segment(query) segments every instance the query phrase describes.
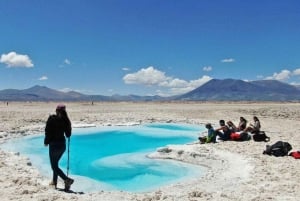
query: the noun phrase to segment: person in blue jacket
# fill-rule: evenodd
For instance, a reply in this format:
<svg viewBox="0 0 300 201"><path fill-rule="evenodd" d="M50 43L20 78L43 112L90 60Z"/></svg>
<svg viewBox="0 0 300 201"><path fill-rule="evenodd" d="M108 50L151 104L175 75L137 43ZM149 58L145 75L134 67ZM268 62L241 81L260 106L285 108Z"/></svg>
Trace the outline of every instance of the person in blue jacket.
<svg viewBox="0 0 300 201"><path fill-rule="evenodd" d="M201 144L202 143L215 143L216 141L216 133L214 129L210 123L207 123L205 126L207 130L208 134L207 136L201 137L198 138Z"/></svg>

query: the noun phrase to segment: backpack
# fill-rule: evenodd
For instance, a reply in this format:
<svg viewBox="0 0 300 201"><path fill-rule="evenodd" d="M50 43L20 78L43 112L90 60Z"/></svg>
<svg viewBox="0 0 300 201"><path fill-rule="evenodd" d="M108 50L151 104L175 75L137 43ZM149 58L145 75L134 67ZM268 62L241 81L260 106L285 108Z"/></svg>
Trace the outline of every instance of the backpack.
<svg viewBox="0 0 300 201"><path fill-rule="evenodd" d="M230 140L237 141L246 141L251 139L251 137L247 132L244 132L240 133L231 133L230 138L232 139Z"/></svg>
<svg viewBox="0 0 300 201"><path fill-rule="evenodd" d="M246 141L251 140L251 134L250 136L247 132L244 132L240 133L240 141Z"/></svg>
<svg viewBox="0 0 300 201"><path fill-rule="evenodd" d="M296 159L300 159L300 151L296 151L292 152L288 155L294 157Z"/></svg>
<svg viewBox="0 0 300 201"><path fill-rule="evenodd" d="M266 145L266 149L263 153L263 154L272 155L277 157L282 156L287 156L289 151L292 150L292 147L288 142L278 141L276 143L270 146L271 145Z"/></svg>
<svg viewBox="0 0 300 201"><path fill-rule="evenodd" d="M240 134L238 133L231 133L231 134L230 136L231 140L235 141L239 141L240 139Z"/></svg>
<svg viewBox="0 0 300 201"><path fill-rule="evenodd" d="M253 135L253 140L259 142L263 141L266 142L270 141L270 137L267 136L264 131L260 131L258 132Z"/></svg>

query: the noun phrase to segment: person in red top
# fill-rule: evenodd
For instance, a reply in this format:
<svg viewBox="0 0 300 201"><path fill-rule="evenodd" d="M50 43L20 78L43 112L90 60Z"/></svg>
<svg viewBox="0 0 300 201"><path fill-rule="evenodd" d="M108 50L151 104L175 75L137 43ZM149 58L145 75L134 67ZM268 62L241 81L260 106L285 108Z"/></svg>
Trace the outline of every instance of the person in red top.
<svg viewBox="0 0 300 201"><path fill-rule="evenodd" d="M56 107L56 115L50 115L48 119L46 124L45 131L44 145L47 146L49 145L49 155L52 171L53 169L53 178L50 184L55 186L56 189L58 176L64 180L65 186L65 191L69 190L71 185L73 184L74 180L66 176L66 175L59 167L59 161L64 153L66 149L66 141L65 137L70 138L72 129L70 120L67 114L66 109L66 105L61 104Z"/></svg>

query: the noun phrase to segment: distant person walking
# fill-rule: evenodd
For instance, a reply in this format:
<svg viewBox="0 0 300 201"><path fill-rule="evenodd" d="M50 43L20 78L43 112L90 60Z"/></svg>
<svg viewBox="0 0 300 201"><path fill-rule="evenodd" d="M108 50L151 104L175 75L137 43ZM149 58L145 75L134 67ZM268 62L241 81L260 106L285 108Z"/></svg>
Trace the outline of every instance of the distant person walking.
<svg viewBox="0 0 300 201"><path fill-rule="evenodd" d="M66 149L66 141L65 136L70 139L72 129L70 120L67 114L66 110L66 106L60 103L56 108L56 115L50 115L48 119L46 124L45 131L44 145L47 146L49 145L49 155L52 171L53 169L53 178L51 183L56 189L57 185L58 176L62 178L64 181L65 186L65 190L68 191L73 183L74 180L65 175L65 174L59 167L59 161Z"/></svg>

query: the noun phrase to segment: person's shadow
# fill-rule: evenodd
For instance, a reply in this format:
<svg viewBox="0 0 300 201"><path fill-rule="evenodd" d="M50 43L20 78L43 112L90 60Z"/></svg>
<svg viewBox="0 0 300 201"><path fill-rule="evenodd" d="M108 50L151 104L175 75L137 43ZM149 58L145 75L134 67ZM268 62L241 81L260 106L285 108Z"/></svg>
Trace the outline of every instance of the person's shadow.
<svg viewBox="0 0 300 201"><path fill-rule="evenodd" d="M77 192L70 189L71 190L66 190L62 188L56 188L56 190L67 193L76 194L84 194L84 192Z"/></svg>

